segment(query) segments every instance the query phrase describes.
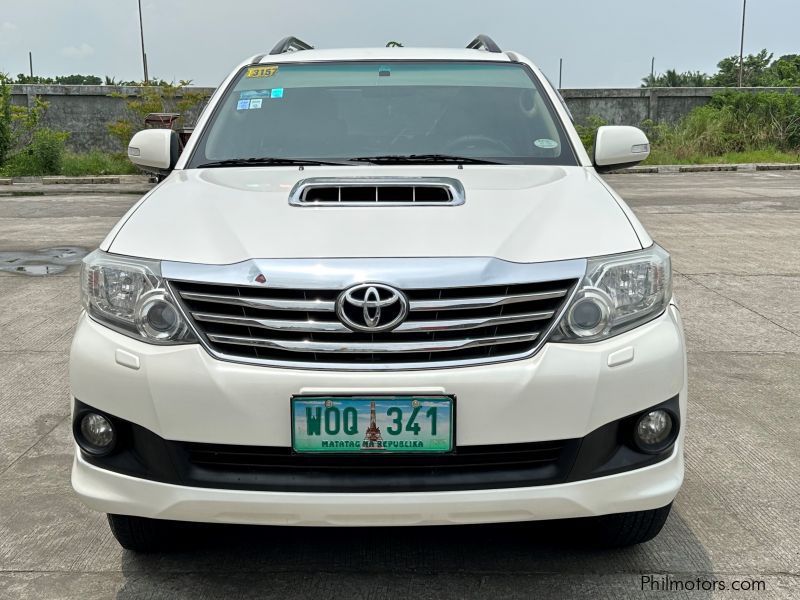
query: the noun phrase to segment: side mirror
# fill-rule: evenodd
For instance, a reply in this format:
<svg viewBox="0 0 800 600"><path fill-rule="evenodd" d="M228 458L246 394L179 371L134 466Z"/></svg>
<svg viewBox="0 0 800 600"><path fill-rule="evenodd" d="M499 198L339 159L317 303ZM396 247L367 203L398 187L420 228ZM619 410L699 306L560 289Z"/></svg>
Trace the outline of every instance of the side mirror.
<svg viewBox="0 0 800 600"><path fill-rule="evenodd" d="M601 172L633 166L647 158L650 153L650 146L648 138L641 129L631 126L603 126L598 129L594 149L594 163L597 170Z"/></svg>
<svg viewBox="0 0 800 600"><path fill-rule="evenodd" d="M146 129L136 133L131 140L128 147L128 157L136 165L148 172L154 172L160 174L167 174L174 168L180 154L178 133L169 129Z"/></svg>

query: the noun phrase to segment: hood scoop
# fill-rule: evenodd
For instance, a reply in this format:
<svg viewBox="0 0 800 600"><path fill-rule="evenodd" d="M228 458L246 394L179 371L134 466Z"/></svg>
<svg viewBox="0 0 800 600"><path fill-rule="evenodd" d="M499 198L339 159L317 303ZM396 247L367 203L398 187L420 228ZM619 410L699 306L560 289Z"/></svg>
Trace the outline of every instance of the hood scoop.
<svg viewBox="0 0 800 600"><path fill-rule="evenodd" d="M293 206L403 206L407 205L422 206L454 206L464 204L465 198L463 185L457 179L442 177L349 177L345 178L309 178L298 181L292 189L289 196L289 204Z"/></svg>

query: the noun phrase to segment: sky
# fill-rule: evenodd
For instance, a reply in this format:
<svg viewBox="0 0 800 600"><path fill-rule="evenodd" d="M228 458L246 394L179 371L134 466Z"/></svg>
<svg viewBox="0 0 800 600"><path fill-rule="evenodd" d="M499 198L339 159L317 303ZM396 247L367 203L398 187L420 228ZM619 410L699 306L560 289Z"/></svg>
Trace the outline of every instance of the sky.
<svg viewBox="0 0 800 600"><path fill-rule="evenodd" d="M656 73L669 69L713 72L719 59L739 53L742 0L345 0L142 0L144 33L150 76L170 80L190 79L196 85L216 86L237 63L252 55L269 51L280 38L293 34L320 48L384 46L391 39L408 46L463 47L478 33L488 34L505 50L514 50L530 58L556 83L560 57L564 61L562 87L638 87L641 78L649 73L651 57L655 57ZM48 76L82 73L135 81L143 79L137 0L0 0L0 73L28 73L28 51L33 52L34 74ZM800 52L797 24L800 20L800 0L748 0L745 39L745 54L767 48L777 56Z"/></svg>

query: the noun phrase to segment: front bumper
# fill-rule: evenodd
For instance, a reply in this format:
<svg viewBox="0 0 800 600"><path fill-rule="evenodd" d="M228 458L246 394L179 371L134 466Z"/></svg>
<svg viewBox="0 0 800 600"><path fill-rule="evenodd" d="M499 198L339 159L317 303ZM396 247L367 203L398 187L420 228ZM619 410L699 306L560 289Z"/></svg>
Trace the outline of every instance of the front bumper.
<svg viewBox="0 0 800 600"><path fill-rule="evenodd" d="M646 468L601 478L558 485L503 489L414 493L361 493L357 494L269 492L196 488L159 483L118 474L91 466L77 453L72 472L72 486L86 505L98 511L163 519L204 522L272 525L333 526L394 526L495 523L594 516L612 513L644 510L664 506L673 500L683 480L684 466L681 439L668 460Z"/></svg>
<svg viewBox="0 0 800 600"><path fill-rule="evenodd" d="M457 446L521 443L582 438L598 428L678 395L681 422L685 424L686 394L685 348L679 314L673 306L666 313L648 324L605 341L589 344L547 344L531 359L475 367L399 372L322 372L243 365L215 360L197 345L162 347L137 342L81 316L72 349L70 369L72 396L93 407L146 428L165 439L186 442L290 447L289 398L296 394L454 394L458 399ZM215 489L153 481L108 471L88 463L77 453L72 475L73 487L89 506L101 511L169 519L240 523L323 525L398 525L493 522L587 516L657 508L672 501L683 479L683 428L671 456L657 464L618 474L567 483L494 489L380 493L341 493Z"/></svg>

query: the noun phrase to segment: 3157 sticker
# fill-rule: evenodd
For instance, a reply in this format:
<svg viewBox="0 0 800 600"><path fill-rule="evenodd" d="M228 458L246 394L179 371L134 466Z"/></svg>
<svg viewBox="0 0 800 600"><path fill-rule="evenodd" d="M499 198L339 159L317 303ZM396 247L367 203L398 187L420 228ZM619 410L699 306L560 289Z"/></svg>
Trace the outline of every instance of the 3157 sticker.
<svg viewBox="0 0 800 600"><path fill-rule="evenodd" d="M251 67L247 69L246 74L246 78L265 78L270 77L274 75L278 72L278 65L271 65L269 66L265 66Z"/></svg>

